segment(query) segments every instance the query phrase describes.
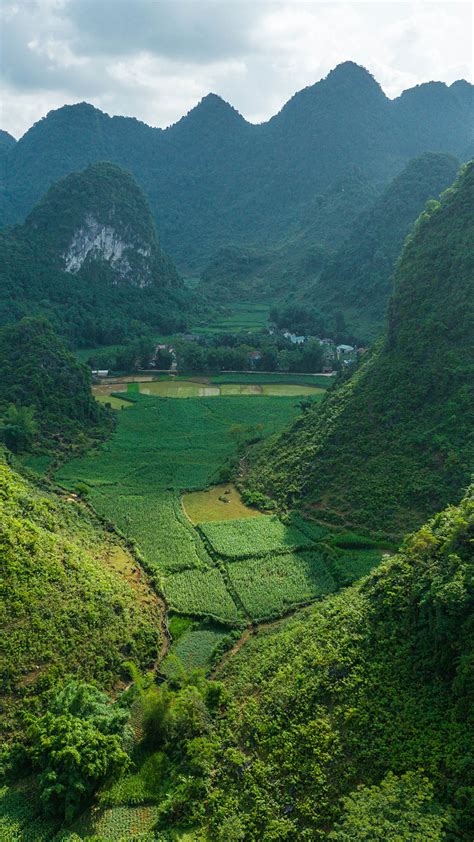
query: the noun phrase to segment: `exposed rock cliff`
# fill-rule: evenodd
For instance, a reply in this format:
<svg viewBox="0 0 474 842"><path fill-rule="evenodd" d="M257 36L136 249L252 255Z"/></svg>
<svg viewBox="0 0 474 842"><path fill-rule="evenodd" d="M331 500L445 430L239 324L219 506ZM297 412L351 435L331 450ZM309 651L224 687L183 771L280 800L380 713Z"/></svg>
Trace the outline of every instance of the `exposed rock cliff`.
<svg viewBox="0 0 474 842"><path fill-rule="evenodd" d="M112 163L97 163L80 173L74 173L54 185L30 215L25 225L39 233L56 263L68 273L101 274L112 284L127 283L134 286L145 287L155 284L163 285L178 280L173 265L161 252L150 210L143 193L130 175Z"/></svg>

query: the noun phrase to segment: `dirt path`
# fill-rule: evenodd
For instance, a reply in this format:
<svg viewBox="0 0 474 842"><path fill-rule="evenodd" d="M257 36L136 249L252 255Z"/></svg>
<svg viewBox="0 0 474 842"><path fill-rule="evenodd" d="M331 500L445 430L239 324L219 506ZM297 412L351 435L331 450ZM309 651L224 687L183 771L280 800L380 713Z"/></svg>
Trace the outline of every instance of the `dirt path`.
<svg viewBox="0 0 474 842"><path fill-rule="evenodd" d="M258 635L262 631L268 630L276 627L291 615L286 615L284 618L260 623L247 626L240 637L236 642L233 647L226 652L211 673L210 678L213 679L217 678L223 670L229 660L238 654L251 637Z"/></svg>

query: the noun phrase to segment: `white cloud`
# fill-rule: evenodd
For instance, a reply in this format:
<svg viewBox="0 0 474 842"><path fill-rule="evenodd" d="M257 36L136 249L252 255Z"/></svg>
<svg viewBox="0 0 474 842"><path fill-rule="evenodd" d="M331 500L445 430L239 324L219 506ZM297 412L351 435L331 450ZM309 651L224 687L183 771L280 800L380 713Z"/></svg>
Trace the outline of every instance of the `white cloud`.
<svg viewBox="0 0 474 842"><path fill-rule="evenodd" d="M177 120L210 90L232 103L249 120L259 122L275 114L294 92L318 80L339 62L349 59L368 67L391 98L405 88L433 79L451 82L458 78L473 79L472 5L466 2L322 2L307 0L135 0L4 0L1 23L3 92L2 126L18 136L50 109L84 99L111 113L135 116L153 125L167 125Z"/></svg>

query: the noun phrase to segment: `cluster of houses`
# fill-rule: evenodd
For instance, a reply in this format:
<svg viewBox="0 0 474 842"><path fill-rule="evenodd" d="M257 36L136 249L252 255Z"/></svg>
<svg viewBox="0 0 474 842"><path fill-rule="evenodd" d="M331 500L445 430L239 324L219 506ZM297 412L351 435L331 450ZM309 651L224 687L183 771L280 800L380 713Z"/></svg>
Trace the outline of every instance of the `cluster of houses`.
<svg viewBox="0 0 474 842"><path fill-rule="evenodd" d="M281 334L294 345L300 346L310 341L316 341L324 347L325 366L323 368L323 373L332 373L334 361L338 360L344 365L348 365L354 362L357 356L366 352L367 348L356 348L352 345L344 344L336 345L333 339L295 334L285 328ZM155 349L154 363L159 351L167 351L171 357L171 364L170 371L177 371L177 360L175 348L167 344L158 344ZM258 350L249 351L248 358L251 367L255 369L262 358L262 352ZM183 339L187 341L199 341L202 337L197 334L183 334ZM98 378L108 377L109 370L93 370L92 375ZM275 329L269 329L269 334L275 334Z"/></svg>

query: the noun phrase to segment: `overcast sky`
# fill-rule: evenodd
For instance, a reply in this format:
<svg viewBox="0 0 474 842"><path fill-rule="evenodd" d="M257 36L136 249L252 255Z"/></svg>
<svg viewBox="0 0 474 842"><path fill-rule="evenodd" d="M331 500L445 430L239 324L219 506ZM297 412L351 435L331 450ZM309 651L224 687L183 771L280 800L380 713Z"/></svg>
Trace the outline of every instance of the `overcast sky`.
<svg viewBox="0 0 474 842"><path fill-rule="evenodd" d="M220 94L252 122L261 122L276 113L295 91L317 81L339 62L350 59L368 67L391 98L417 83L434 79L450 83L460 77L473 81L473 15L471 2L348 2L308 0L143 0L2 0L1 25L2 127L18 137L47 112L62 105L85 100L111 114L135 116L151 125L164 127L176 121L210 91Z"/></svg>

